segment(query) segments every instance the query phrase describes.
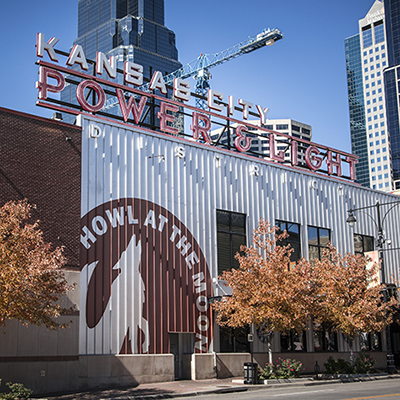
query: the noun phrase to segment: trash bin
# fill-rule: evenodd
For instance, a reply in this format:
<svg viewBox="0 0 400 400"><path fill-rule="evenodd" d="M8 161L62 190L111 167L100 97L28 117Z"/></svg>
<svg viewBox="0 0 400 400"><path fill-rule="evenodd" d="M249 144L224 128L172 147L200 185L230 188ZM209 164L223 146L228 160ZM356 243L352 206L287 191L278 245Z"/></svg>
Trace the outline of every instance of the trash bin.
<svg viewBox="0 0 400 400"><path fill-rule="evenodd" d="M257 382L257 363L256 363L246 362L248 363L244 363L244 383L248 384L252 384ZM254 376L254 380L253 382L253 378Z"/></svg>

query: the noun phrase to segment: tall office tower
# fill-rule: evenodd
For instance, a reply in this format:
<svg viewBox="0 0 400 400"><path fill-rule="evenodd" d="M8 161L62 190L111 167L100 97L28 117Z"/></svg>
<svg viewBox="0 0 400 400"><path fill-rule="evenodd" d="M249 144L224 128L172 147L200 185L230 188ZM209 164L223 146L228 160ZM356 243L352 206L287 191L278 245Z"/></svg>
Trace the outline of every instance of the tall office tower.
<svg viewBox="0 0 400 400"><path fill-rule="evenodd" d="M175 33L164 26L164 0L78 0L78 38L74 41L74 45L81 45L88 59L96 60L96 52L103 52L107 57L116 56L117 67L123 69L124 61L130 61L143 66L143 76L150 79L154 71L161 71L163 75L172 72L180 68L181 64L178 60L178 54L175 44ZM68 85L61 94L61 100L71 103L76 102L74 91L77 85ZM114 97L108 97L103 111L118 115L119 111ZM116 82L123 84L122 77L119 73ZM107 79L105 72L102 77Z"/></svg>
<svg viewBox="0 0 400 400"><path fill-rule="evenodd" d="M400 102L400 21L400 2L397 0L384 0L385 12L385 22L388 62L388 68L385 69L384 76L386 107L387 128L389 133L391 149L392 169L392 173L395 189L400 189L400 116L399 112Z"/></svg>
<svg viewBox="0 0 400 400"><path fill-rule="evenodd" d="M389 135L387 127L383 72L387 65L387 49L384 24L385 20L384 6L382 1L376 0L366 16L359 21L359 33L345 40L347 76L349 101L352 152L360 157L356 169L356 181L364 186L387 191L392 191L394 186L392 175L392 168Z"/></svg>
<svg viewBox="0 0 400 400"><path fill-rule="evenodd" d="M312 139L312 130L311 126L291 119L267 119L262 127L273 131L298 138L310 142ZM260 156L267 159L271 158L270 152L269 135L255 126L260 126L260 120L250 121L255 127L247 129L246 136L252 138L251 146L248 152L256 156ZM275 152L283 151L285 155L285 162L290 165L292 159L290 151L290 139L283 136L276 136L276 145ZM221 133L225 133L219 143L228 146L229 140L224 128L220 128L211 132L211 135L214 140L217 140ZM306 166L304 155L306 147L298 144L298 166ZM234 130L238 124L235 123L230 125L230 147L235 148L234 141L236 137Z"/></svg>

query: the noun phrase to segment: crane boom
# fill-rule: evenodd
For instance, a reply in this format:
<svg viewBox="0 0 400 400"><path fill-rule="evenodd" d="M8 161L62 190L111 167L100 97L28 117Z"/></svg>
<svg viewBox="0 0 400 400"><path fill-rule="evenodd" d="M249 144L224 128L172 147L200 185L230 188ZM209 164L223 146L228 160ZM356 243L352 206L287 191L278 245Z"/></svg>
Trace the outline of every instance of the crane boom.
<svg viewBox="0 0 400 400"><path fill-rule="evenodd" d="M174 78L180 78L184 79L191 76L200 74L203 69L207 69L224 63L232 59L251 52L267 45L271 45L284 37L278 29L269 30L265 29L262 32L255 36L230 48L214 54L202 54L196 59L177 70L163 77L166 84L171 84Z"/></svg>
<svg viewBox="0 0 400 400"><path fill-rule="evenodd" d="M195 93L200 95L205 96L207 90L210 86L209 81L211 77L209 69L245 54L247 54L265 46L270 46L285 36L277 29L264 29L261 33L229 48L218 53L212 54L201 54L199 57L175 71L163 77L165 84L172 84L175 78L179 78L184 79L194 75L196 82L196 88ZM198 98L196 101L196 106L202 109L206 109L206 102ZM105 104L104 109L111 108L118 103L114 100ZM143 91L148 91L150 84L148 83L138 88Z"/></svg>

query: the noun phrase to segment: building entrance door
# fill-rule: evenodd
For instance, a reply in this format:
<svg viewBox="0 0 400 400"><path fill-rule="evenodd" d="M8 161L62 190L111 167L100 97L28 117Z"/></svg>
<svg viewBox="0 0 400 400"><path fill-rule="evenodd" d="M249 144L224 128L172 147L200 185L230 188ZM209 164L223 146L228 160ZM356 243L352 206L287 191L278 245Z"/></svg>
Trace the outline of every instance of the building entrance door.
<svg viewBox="0 0 400 400"><path fill-rule="evenodd" d="M170 351L174 356L174 362L175 380L187 379L191 379L191 356L194 352L194 333L169 333L170 343Z"/></svg>

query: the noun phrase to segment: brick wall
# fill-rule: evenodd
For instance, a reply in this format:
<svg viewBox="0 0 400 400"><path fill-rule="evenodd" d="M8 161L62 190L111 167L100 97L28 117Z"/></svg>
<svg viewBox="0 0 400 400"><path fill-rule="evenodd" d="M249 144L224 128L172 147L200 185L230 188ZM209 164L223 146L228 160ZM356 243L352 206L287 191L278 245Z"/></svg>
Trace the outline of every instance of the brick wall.
<svg viewBox="0 0 400 400"><path fill-rule="evenodd" d="M11 110L0 107L0 206L10 200L26 199L37 207L31 217L40 220L40 226L44 233L45 242L50 242L55 246L65 245L64 253L67 258L67 268L79 269L80 199L80 174L81 128L72 125Z"/></svg>

